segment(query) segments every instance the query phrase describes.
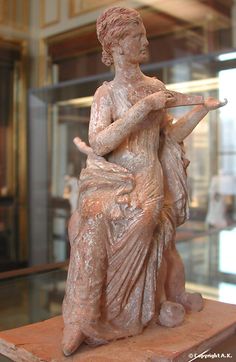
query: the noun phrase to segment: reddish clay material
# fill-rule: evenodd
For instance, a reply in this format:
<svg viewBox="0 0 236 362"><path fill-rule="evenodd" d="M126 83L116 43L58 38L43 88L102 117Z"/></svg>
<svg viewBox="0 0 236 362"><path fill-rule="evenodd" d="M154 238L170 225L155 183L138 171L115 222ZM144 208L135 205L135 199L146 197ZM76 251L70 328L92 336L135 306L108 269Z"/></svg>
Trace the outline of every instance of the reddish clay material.
<svg viewBox="0 0 236 362"><path fill-rule="evenodd" d="M38 323L3 332L0 332L0 353L8 357L17 362L118 362L149 362L147 361L168 362L172 361L181 362L185 362L191 360L191 355L198 354L211 348L212 355L216 350L216 346L227 337L235 333L236 323L236 306L207 300L204 300L204 309L199 313L195 313L187 314L183 324L174 328L169 328L154 324L147 327L141 335L112 342L106 345L94 348L82 344L78 351L72 357L65 357L61 350L61 342L63 326L63 322L61 317L57 317ZM235 361L234 354L230 361ZM232 351L228 348L226 352Z"/></svg>
<svg viewBox="0 0 236 362"><path fill-rule="evenodd" d="M139 334L151 323L156 322L171 327L181 324L184 319L184 307L188 310L202 310L203 303L200 294L189 294L185 292L184 267L175 246L176 227L182 224L188 216L186 169L189 162L184 156L183 141L210 110L219 108L226 103L212 98L204 99L200 96L191 96L167 90L164 84L158 79L145 76L138 65L148 59L148 43L144 26L138 12L132 9L112 8L105 11L97 20L97 34L103 48L103 61L108 65L114 64L115 76L111 82L105 82L95 93L91 111L89 130L90 148L76 137L75 142L80 150L88 155L87 166L80 174L78 206L71 218L69 226L69 236L71 247L70 263L63 307L64 333L62 344L65 356L72 354L84 340L87 344L100 345L109 341ZM196 104L193 109L175 122L168 109L174 106Z"/></svg>

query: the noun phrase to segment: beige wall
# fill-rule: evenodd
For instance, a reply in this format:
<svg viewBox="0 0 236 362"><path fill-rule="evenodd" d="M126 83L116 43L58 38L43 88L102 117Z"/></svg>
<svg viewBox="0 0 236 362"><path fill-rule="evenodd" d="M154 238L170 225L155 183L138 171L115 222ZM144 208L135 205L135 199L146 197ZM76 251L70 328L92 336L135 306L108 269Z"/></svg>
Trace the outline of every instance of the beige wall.
<svg viewBox="0 0 236 362"><path fill-rule="evenodd" d="M33 84L40 86L50 83L50 75L46 73L49 68L47 61L47 47L46 43L48 38L49 38L68 31L75 30L88 24L94 23L103 9L112 6L126 6L137 7L137 1L125 1L103 0L30 0L31 7L30 16L30 29L33 42L31 42L31 52L33 60L32 69L34 69L32 78L33 80ZM40 77L36 78L37 70L39 70Z"/></svg>
<svg viewBox="0 0 236 362"><path fill-rule="evenodd" d="M5 38L12 39L16 38L23 39L28 38L29 32L29 10L30 0L0 0L0 36Z"/></svg>
<svg viewBox="0 0 236 362"><path fill-rule="evenodd" d="M40 13L39 36L44 38L76 28L83 26L92 22L95 22L102 9L116 5L137 7L137 1L126 1L104 0L39 0L32 0L32 5L36 7L38 11L34 13Z"/></svg>
<svg viewBox="0 0 236 362"><path fill-rule="evenodd" d="M31 62L30 73L31 86L39 86L44 85L50 82L50 78L46 72L48 68L47 61L47 53L45 43L49 38L65 32L70 31L94 22L102 10L107 7L117 5L129 7L136 7L147 4L155 4L158 9L167 4L162 0L129 0L125 1L105 0L0 0L0 39L5 38L13 40L25 40ZM236 14L235 5L232 11L232 17L235 18ZM235 44L236 34L235 28L233 28L234 45ZM218 12L215 16L221 16ZM203 6L201 2L199 6ZM195 3L195 0L190 0ZM233 1L236 5L236 0Z"/></svg>
<svg viewBox="0 0 236 362"><path fill-rule="evenodd" d="M7 40L23 42L25 51L30 61L30 67L28 68L30 73L29 80L29 87L35 87L45 85L50 82L50 78L47 73L48 65L46 42L47 38L81 27L87 24L95 22L102 9L114 5L129 6L136 7L138 2L132 1L96 0L0 0L0 40Z"/></svg>

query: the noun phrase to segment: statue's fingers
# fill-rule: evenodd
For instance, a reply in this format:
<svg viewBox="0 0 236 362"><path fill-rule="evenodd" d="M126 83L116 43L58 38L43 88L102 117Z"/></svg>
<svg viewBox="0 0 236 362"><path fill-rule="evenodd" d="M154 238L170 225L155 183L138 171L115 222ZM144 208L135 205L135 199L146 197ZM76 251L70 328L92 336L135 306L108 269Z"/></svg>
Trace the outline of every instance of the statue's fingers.
<svg viewBox="0 0 236 362"><path fill-rule="evenodd" d="M79 137L75 137L73 140L74 143L77 144L81 142L79 141L81 141Z"/></svg>
<svg viewBox="0 0 236 362"><path fill-rule="evenodd" d="M169 98L169 97L173 97L174 96L172 92L167 90L168 91L165 91L166 96Z"/></svg>

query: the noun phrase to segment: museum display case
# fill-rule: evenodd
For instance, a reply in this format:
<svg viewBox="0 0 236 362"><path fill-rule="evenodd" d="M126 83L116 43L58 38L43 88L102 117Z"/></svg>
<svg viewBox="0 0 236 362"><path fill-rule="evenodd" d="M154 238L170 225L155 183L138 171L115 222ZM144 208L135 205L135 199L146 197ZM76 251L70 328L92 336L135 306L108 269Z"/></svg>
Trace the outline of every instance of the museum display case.
<svg viewBox="0 0 236 362"><path fill-rule="evenodd" d="M29 110L30 154L29 160L30 170L30 234L31 246L30 263L32 264L65 260L68 256L67 229L67 223L70 215L76 206L77 178L86 161L86 157L78 151L73 143L73 137L80 136L83 141L88 142L88 125L92 100L95 89L105 81L109 81L113 76L112 71L92 76L84 77L77 80L70 80L47 87L29 90ZM188 171L190 198L190 217L193 233L195 228L195 222L202 222L202 228L229 225L234 221L235 205L234 191L235 173L235 160L236 149L233 141L236 130L233 118L235 105L233 101L233 89L227 86L229 77L233 81L236 77L236 73L232 67L232 61L222 61L218 53L208 55L183 58L167 62L148 64L143 66L144 73L153 76L164 75L163 80L169 89L190 94L201 94L205 97L227 98L229 102L227 106L206 116L193 133L185 142L187 156L191 161ZM210 207L222 213L217 217L222 221L222 225L218 225L212 217ZM185 112L184 106L170 110L176 118Z"/></svg>
<svg viewBox="0 0 236 362"><path fill-rule="evenodd" d="M68 249L66 225L75 201L70 192L76 188L76 179L86 160L76 149L72 142L73 137L78 134L86 141L91 101L91 97L97 87L104 81L112 78L112 68L107 68L101 61L101 51L96 35L95 26L96 18L105 7L119 5L118 1L41 1L20 0L16 3L4 1L3 11L0 15L0 77L3 85L0 91L1 115L0 150L0 270L53 261L64 260L68 255ZM188 169L191 213L191 220L197 221L193 224L193 233L199 220L204 230L204 221L208 227L223 227L235 221L235 149L234 92L236 56L235 51L236 42L235 21L236 8L235 1L212 0L181 0L157 1L126 1L125 6L137 8L144 20L150 49L150 60L142 67L145 73L159 78L172 89L189 93L229 99L228 106L206 117L187 141L186 147L191 163ZM28 100L24 99L26 88L32 86ZM6 55L6 49L11 59L9 64ZM37 87L47 84L43 89ZM11 94L11 98L5 96Z"/></svg>
<svg viewBox="0 0 236 362"><path fill-rule="evenodd" d="M68 221L77 204L78 177L86 162L86 156L80 153L73 143L74 137L78 136L88 144L88 127L93 94L102 83L112 80L114 68L103 65L95 31L95 21L103 6L111 5L108 1L31 2L22 0L13 13L28 22L19 38L15 61L7 65L1 46L2 34L8 39L7 32L0 34L0 106L0 271L27 266L31 268L0 274L0 331L47 319L60 314L65 287L70 249L68 238ZM190 2L185 0L155 1L128 1L126 5L137 8L145 22L150 48L150 60L141 67L145 74L158 78L166 84L168 89L188 94L195 94L229 100L227 106L208 114L185 142L186 154L191 161L188 171L190 220L178 228L176 238L177 246L185 265L187 291L201 292L205 298L236 304L235 267L236 175L236 126L235 119L236 109L234 85L236 81L236 1L212 0L194 0ZM0 15L0 28L13 23L8 10L6 20ZM171 109L175 120L186 111L186 107ZM24 51L23 43L27 46L28 68L22 69ZM25 78L31 86L28 93L27 101L23 99L26 88ZM27 4L27 11L23 17L21 4ZM40 20L36 20L37 13L36 9L40 10ZM235 338L229 342L230 348L235 344ZM4 1L4 9L10 7ZM112 5L117 5L118 1L112 1ZM231 351L227 346L225 352Z"/></svg>

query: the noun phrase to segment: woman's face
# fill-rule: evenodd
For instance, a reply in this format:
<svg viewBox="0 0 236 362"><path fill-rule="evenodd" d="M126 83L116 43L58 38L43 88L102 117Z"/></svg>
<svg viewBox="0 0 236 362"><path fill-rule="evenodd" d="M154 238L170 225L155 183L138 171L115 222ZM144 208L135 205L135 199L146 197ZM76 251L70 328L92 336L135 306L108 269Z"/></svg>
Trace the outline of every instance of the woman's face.
<svg viewBox="0 0 236 362"><path fill-rule="evenodd" d="M147 61L149 56L148 49L148 43L149 45L146 35L146 31L144 27L143 23L139 23L135 24L132 24L127 27L127 34L124 38L119 41L119 45L122 51L123 56L125 57L127 62L132 63L142 63Z"/></svg>

